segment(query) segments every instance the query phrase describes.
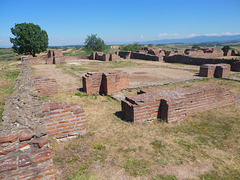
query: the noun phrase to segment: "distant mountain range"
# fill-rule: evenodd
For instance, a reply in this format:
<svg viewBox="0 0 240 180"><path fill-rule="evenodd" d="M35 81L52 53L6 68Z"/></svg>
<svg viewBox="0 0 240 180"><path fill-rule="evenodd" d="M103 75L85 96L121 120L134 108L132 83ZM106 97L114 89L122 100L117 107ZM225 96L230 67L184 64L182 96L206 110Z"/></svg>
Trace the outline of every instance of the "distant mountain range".
<svg viewBox="0 0 240 180"><path fill-rule="evenodd" d="M212 46L217 45L221 45L221 46L229 43L230 44L235 44L240 45L240 35L225 35L223 36L198 36L190 38L174 39L164 39L160 40L144 41L139 42L139 44L207 44ZM120 45L131 44L135 42L106 42L107 45ZM70 47L81 47L85 45L81 44L79 45L73 45L55 46L48 46L51 48Z"/></svg>
<svg viewBox="0 0 240 180"><path fill-rule="evenodd" d="M236 42L240 41L240 35L226 35L222 36L198 36L190 38L176 39L165 39L161 40L145 41L139 42L139 44L190 44L207 43L212 43L217 42L215 43L224 42L232 42L232 41Z"/></svg>

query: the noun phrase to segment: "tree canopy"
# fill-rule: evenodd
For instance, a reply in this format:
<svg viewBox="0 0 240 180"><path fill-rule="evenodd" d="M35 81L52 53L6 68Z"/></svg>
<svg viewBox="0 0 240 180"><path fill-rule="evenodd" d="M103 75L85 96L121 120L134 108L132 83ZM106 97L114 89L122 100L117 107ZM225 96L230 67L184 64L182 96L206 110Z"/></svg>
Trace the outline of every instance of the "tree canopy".
<svg viewBox="0 0 240 180"><path fill-rule="evenodd" d="M126 45L121 48L121 51L134 51L132 52L137 51L141 50L141 46L136 42L134 44L130 44Z"/></svg>
<svg viewBox="0 0 240 180"><path fill-rule="evenodd" d="M12 34L16 37L14 38L10 38L10 42L13 43L13 47L12 47L14 51L15 52L19 54L31 55L34 56L39 53L45 51L48 47L48 36L46 31L41 29L39 25L36 25L32 23L28 23L24 22L26 23L14 24L16 25L12 28L11 29Z"/></svg>
<svg viewBox="0 0 240 180"><path fill-rule="evenodd" d="M99 37L97 37L97 34L91 34L90 36L86 36L88 37L86 38L84 43L85 45L84 47L85 51L89 52L98 51L103 51L107 48L103 40Z"/></svg>
<svg viewBox="0 0 240 180"><path fill-rule="evenodd" d="M195 49L200 50L201 48L201 47L197 45L193 45L192 48L193 49Z"/></svg>
<svg viewBox="0 0 240 180"><path fill-rule="evenodd" d="M232 48L228 45L224 46L223 46L222 50L224 51L228 51Z"/></svg>

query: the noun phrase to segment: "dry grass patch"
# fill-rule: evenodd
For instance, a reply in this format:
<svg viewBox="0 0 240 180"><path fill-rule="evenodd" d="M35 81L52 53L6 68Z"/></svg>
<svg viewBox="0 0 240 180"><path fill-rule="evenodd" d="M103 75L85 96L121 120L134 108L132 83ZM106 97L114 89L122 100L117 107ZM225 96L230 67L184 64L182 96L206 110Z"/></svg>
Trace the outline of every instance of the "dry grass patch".
<svg viewBox="0 0 240 180"><path fill-rule="evenodd" d="M88 129L88 135L83 137L66 142L62 144L53 143L54 158L58 152L65 160L61 162L55 162L55 167L57 171L63 171L57 177L62 180L61 176L68 177L77 177L80 179L86 175L98 179L117 179L122 176L128 179L147 179L167 177L182 179L197 179L203 177L214 177L214 173L218 173L219 179L229 178L233 179L239 175L240 149L239 133L240 121L240 116L239 105L220 108L191 115L184 121L170 124L166 124L160 121L156 120L152 122L135 125L122 121L118 116L121 110L120 103L107 96L93 95L86 95L82 93L75 95L78 91L71 93L58 95L53 100L65 101L81 105L86 110ZM239 86L233 82L222 80L209 79L204 81L193 81L187 83L188 88L194 85L204 84L209 82L228 87L234 92L239 92ZM160 86L164 89L178 88L186 86L186 83L178 83L167 86ZM79 144L81 150L77 151L72 149L71 141L75 145ZM69 159L73 163L76 168L72 168L72 164L63 167L62 164L68 164ZM83 166L88 167L83 170L78 169ZM67 148L67 151L61 148L63 146ZM77 160L71 160L75 155Z"/></svg>

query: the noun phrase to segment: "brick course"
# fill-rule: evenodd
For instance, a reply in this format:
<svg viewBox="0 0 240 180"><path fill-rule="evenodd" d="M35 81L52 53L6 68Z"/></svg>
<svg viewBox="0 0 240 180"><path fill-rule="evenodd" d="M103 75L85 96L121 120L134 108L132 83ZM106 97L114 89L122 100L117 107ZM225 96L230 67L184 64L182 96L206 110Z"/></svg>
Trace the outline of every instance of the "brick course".
<svg viewBox="0 0 240 180"><path fill-rule="evenodd" d="M44 122L46 126L48 136L52 138L64 138L69 136L78 135L82 135L86 134L86 118L85 111L79 106L75 104L68 105L65 103L59 103L51 101L43 101L41 102L42 108L42 110L45 116L44 117Z"/></svg>
<svg viewBox="0 0 240 180"><path fill-rule="evenodd" d="M200 67L200 71L199 75L205 77L209 77L224 78L229 76L230 72L230 64L205 64L201 66Z"/></svg>
<svg viewBox="0 0 240 180"><path fill-rule="evenodd" d="M109 71L91 72L87 73L82 77L83 85L83 91L87 93L88 94L100 93L107 94L118 92L123 89L125 89L129 87L129 75L126 73L119 70L111 70L113 71Z"/></svg>
<svg viewBox="0 0 240 180"><path fill-rule="evenodd" d="M56 80L53 78L47 78L35 77L31 79L35 82L34 83L35 87L38 93L38 96L41 97L52 97L58 94L58 89Z"/></svg>
<svg viewBox="0 0 240 180"><path fill-rule="evenodd" d="M240 61L235 61L237 62L233 62L231 68L232 71L236 71L240 72Z"/></svg>
<svg viewBox="0 0 240 180"><path fill-rule="evenodd" d="M195 112L207 110L215 108L235 104L236 100L233 94L227 90L221 87L214 85L205 85L203 86L198 86L196 87L173 90L168 90L152 89L144 91L140 91L138 96L134 96L126 97L126 100L122 101L122 114L124 118L135 123L144 122L158 118L165 119L168 123L185 119L187 115Z"/></svg>

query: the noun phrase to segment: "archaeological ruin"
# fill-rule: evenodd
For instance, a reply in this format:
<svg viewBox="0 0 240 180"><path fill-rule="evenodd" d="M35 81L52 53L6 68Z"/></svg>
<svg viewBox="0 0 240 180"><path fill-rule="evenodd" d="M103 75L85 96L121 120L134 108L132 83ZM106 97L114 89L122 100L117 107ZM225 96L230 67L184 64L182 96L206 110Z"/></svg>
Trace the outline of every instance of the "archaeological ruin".
<svg viewBox="0 0 240 180"><path fill-rule="evenodd" d="M58 103L50 101L40 102L38 98L38 94L35 88L31 70L30 62L27 57L24 57L22 63L21 71L15 85L12 96L7 101L4 108L1 126L0 127L0 156L0 179L8 180L11 179L55 179L53 167L52 153L49 144L49 139L71 137L86 134L86 119L85 112L79 105L68 105L65 103Z"/></svg>
<svg viewBox="0 0 240 180"><path fill-rule="evenodd" d="M202 64L204 65L200 66L200 70L199 75L203 77L209 77L224 78L228 77L230 73L230 64Z"/></svg>
<svg viewBox="0 0 240 180"><path fill-rule="evenodd" d="M211 109L224 106L232 105L236 103L235 96L228 90L216 85L209 84L209 85L198 86L189 88L185 88L173 90L162 90L154 88L147 90L141 90L138 95L132 96L127 96L126 99L121 102L122 110L122 114L123 118L134 123L139 123L153 120L159 118L164 120L168 123L183 120L185 119L187 115L197 112Z"/></svg>
<svg viewBox="0 0 240 180"><path fill-rule="evenodd" d="M114 70L110 71L92 72L87 73L82 77L83 87L83 91L87 93L88 94L93 94L97 93L104 94L109 94L121 91L123 89L127 89L129 86L129 75L125 72L123 72L119 70Z"/></svg>

